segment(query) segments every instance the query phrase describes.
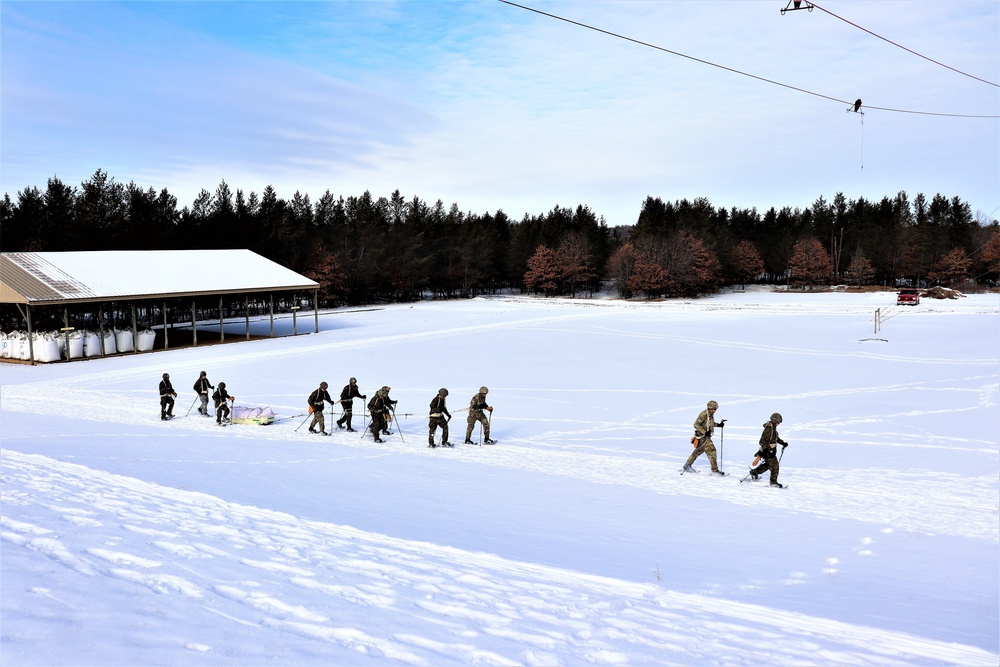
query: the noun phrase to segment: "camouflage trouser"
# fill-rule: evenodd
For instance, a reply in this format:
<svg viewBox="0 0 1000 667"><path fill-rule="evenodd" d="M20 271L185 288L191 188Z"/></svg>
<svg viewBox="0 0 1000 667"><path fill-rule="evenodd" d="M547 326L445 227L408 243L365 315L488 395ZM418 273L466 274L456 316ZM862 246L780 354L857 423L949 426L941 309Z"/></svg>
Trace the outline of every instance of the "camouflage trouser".
<svg viewBox="0 0 1000 667"><path fill-rule="evenodd" d="M448 420L443 416L435 417L431 416L429 420L429 443L434 445L434 438L437 427L440 426L442 430L442 443L447 442L449 434Z"/></svg>
<svg viewBox="0 0 1000 667"><path fill-rule="evenodd" d="M221 401L217 408L217 422L221 422L224 418L228 418L230 414L230 409L226 401Z"/></svg>
<svg viewBox="0 0 1000 667"><path fill-rule="evenodd" d="M484 438L489 441L490 437L490 425L489 421L481 409L475 411L471 411L467 419L467 429L465 439L469 441L477 421L482 424Z"/></svg>
<svg viewBox="0 0 1000 667"><path fill-rule="evenodd" d="M763 456L759 465L751 470L751 474L760 475L766 471L770 470L770 483L776 483L779 472L779 464L778 459L775 454L776 450L769 447L762 447Z"/></svg>
<svg viewBox="0 0 1000 667"><path fill-rule="evenodd" d="M691 465L703 452L707 455L712 470L717 472L718 468L716 450L710 436L704 436L698 443L687 460L685 465Z"/></svg>
<svg viewBox="0 0 1000 667"><path fill-rule="evenodd" d="M161 418L165 418L167 416L171 416L174 404L174 400L172 396L168 395L160 396L161 414Z"/></svg>
<svg viewBox="0 0 1000 667"><path fill-rule="evenodd" d="M388 423L384 413L372 413L371 418L371 422L369 428L375 440L380 440L382 431L387 430Z"/></svg>
<svg viewBox="0 0 1000 667"><path fill-rule="evenodd" d="M200 392L199 395L201 406L200 404L199 413L204 415L208 415L208 411L207 407L208 405L209 397L207 392Z"/></svg>
<svg viewBox="0 0 1000 667"><path fill-rule="evenodd" d="M319 431L325 431L325 419L324 414L322 410L317 410L313 412L313 419L308 430L313 431L318 424Z"/></svg>
<svg viewBox="0 0 1000 667"><path fill-rule="evenodd" d="M343 414L336 422L339 427L346 422L346 425L348 429L352 428L353 402L343 403Z"/></svg>

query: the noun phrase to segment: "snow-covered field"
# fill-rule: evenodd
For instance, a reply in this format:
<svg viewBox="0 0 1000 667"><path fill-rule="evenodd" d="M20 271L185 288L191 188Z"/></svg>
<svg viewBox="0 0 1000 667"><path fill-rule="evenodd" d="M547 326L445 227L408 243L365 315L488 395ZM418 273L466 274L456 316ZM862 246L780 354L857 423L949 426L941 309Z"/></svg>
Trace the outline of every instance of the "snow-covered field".
<svg viewBox="0 0 1000 667"><path fill-rule="evenodd" d="M322 314L320 334L46 366L1 366L2 473L0 659L4 665L658 665L663 664L998 665L1000 582L1000 296L983 295L895 310L892 293L802 294L753 292L662 303L511 298L425 303ZM355 375L364 394L391 384L401 429L379 446L361 433L309 436L297 417L268 426L218 426L188 409L199 370L225 383L240 405L269 406L285 417L303 413L307 394L325 379L334 395ZM462 443L468 399L482 384L489 385L496 445L427 449L426 407L440 386L450 389L451 441ZM690 449L691 423L711 398L728 425L717 443L730 476L688 475L677 474ZM774 410L784 415L781 489L740 480L755 452L762 425ZM157 383L167 371L180 393L173 422L158 420ZM894 314L875 335L871 318L879 307Z"/></svg>

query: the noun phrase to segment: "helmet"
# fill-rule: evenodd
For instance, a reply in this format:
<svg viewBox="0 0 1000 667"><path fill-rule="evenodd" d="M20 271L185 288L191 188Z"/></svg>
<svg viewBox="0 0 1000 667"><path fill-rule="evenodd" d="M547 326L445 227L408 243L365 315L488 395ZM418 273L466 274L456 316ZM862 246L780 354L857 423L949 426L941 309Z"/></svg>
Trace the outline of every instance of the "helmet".
<svg viewBox="0 0 1000 667"><path fill-rule="evenodd" d="M446 388L443 388L439 389L438 394L447 397L449 394L448 390Z"/></svg>
<svg viewBox="0 0 1000 667"><path fill-rule="evenodd" d="M327 389L328 387L327 381L326 383L325 381L320 383L320 388L323 389Z"/></svg>
<svg viewBox="0 0 1000 667"><path fill-rule="evenodd" d="M707 403L707 407L708 409L717 410L719 406L718 402L714 400L712 400Z"/></svg>
<svg viewBox="0 0 1000 667"><path fill-rule="evenodd" d="M487 394L489 390L486 386L482 386L479 391L483 394Z"/></svg>
<svg viewBox="0 0 1000 667"><path fill-rule="evenodd" d="M225 382L220 382L219 381L218 386L220 389L224 389L226 387Z"/></svg>
<svg viewBox="0 0 1000 667"><path fill-rule="evenodd" d="M782 416L778 413L773 413L770 418L770 421L776 424L778 424L782 422L783 421Z"/></svg>
<svg viewBox="0 0 1000 667"><path fill-rule="evenodd" d="M356 384L357 382L356 378L352 377L349 380L349 384Z"/></svg>
<svg viewBox="0 0 1000 667"><path fill-rule="evenodd" d="M207 372L203 371L200 372L200 377L205 377L207 376Z"/></svg>
<svg viewBox="0 0 1000 667"><path fill-rule="evenodd" d="M391 387L387 386L383 386L381 389L383 392L388 393L391 389Z"/></svg>
<svg viewBox="0 0 1000 667"><path fill-rule="evenodd" d="M167 373L163 373L162 377L164 378L162 379L167 379L169 378L169 374Z"/></svg>

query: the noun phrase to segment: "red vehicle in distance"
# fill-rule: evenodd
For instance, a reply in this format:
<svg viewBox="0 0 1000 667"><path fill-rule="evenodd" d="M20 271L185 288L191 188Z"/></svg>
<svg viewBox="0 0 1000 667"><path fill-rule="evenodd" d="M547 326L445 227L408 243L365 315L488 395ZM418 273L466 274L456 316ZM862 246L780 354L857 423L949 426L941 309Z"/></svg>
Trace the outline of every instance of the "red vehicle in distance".
<svg viewBox="0 0 1000 667"><path fill-rule="evenodd" d="M910 305L915 306L919 304L920 300L920 294L918 290L914 288L904 288L897 294L897 305Z"/></svg>

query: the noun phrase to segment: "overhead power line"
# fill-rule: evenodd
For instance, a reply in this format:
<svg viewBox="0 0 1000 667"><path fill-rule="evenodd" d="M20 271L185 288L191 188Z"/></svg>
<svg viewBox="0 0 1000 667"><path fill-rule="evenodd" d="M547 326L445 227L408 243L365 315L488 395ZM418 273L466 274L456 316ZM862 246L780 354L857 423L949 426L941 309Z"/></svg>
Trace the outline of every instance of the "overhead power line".
<svg viewBox="0 0 1000 667"><path fill-rule="evenodd" d="M507 0L497 0L504 4L531 12L619 39L690 60L777 86L847 105L852 108L856 106L856 102L849 101L794 86L709 61L607 30ZM992 119L1000 118L1000 115L983 115L917 111L865 105L864 109L933 116Z"/></svg>
<svg viewBox="0 0 1000 667"><path fill-rule="evenodd" d="M816 3L810 2L809 4L823 12L854 27L867 33L890 44L928 61L962 75L968 77L995 87L1000 87L1000 84L986 80L945 64L899 44L859 25L824 8Z"/></svg>

